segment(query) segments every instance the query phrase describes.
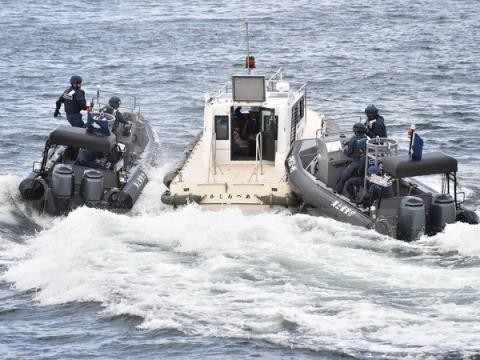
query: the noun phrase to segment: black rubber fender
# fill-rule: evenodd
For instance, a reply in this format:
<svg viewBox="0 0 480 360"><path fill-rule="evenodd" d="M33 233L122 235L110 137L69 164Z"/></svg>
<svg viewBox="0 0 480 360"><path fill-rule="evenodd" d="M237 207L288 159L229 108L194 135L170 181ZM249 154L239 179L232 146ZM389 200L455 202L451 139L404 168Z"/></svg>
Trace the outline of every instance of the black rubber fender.
<svg viewBox="0 0 480 360"><path fill-rule="evenodd" d="M19 190L23 198L27 200L37 200L43 197L45 193L45 188L41 181L36 178L36 174L32 172L28 177L21 181L19 185Z"/></svg>
<svg viewBox="0 0 480 360"><path fill-rule="evenodd" d="M466 209L462 209L458 211L456 216L456 220L464 223L473 224L471 225L479 224L479 218L478 216L474 211Z"/></svg>
<svg viewBox="0 0 480 360"><path fill-rule="evenodd" d="M168 188L169 188L171 183L176 176L177 176L178 172L177 170L174 170L169 172L164 176L163 181L164 185Z"/></svg>

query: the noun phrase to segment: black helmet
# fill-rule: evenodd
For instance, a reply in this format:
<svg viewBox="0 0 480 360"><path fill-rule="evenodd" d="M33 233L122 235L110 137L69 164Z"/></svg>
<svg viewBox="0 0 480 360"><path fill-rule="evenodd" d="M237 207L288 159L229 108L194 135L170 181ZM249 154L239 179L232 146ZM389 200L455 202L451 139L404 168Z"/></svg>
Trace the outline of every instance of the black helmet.
<svg viewBox="0 0 480 360"><path fill-rule="evenodd" d="M355 135L359 135L367 133L366 132L366 127L363 123L359 122L353 125L353 131Z"/></svg>
<svg viewBox="0 0 480 360"><path fill-rule="evenodd" d="M374 119L378 116L379 112L379 110L374 106L376 105L371 104L365 108L365 113L367 116L367 117L369 120Z"/></svg>
<svg viewBox="0 0 480 360"><path fill-rule="evenodd" d="M82 78L80 76L76 75L75 75L70 78L70 84L82 83Z"/></svg>
<svg viewBox="0 0 480 360"><path fill-rule="evenodd" d="M114 96L109 99L109 104L112 108L117 109L120 107L121 101L117 96Z"/></svg>

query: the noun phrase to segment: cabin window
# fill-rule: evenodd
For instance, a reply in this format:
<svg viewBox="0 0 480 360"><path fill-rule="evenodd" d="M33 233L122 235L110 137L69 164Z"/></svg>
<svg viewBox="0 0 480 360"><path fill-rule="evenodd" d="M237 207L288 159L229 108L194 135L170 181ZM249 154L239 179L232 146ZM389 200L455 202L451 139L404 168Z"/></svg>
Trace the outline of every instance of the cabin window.
<svg viewBox="0 0 480 360"><path fill-rule="evenodd" d="M297 125L302 118L304 117L305 113L305 98L303 97L292 106L291 123L290 143L292 144L295 140L296 136L296 129Z"/></svg>
<svg viewBox="0 0 480 360"><path fill-rule="evenodd" d="M215 126L216 140L228 140L229 138L229 120L228 116L222 116L224 115L220 116L215 116Z"/></svg>

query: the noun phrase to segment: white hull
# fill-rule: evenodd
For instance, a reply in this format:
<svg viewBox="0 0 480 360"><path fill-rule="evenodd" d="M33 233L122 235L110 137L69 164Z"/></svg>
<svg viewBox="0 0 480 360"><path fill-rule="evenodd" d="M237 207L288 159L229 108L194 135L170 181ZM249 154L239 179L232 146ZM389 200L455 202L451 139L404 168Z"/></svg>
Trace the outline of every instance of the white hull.
<svg viewBox="0 0 480 360"><path fill-rule="evenodd" d="M210 136L206 136L204 132L189 154L183 166L170 184L170 195L179 198L185 198L193 200L203 207L210 209L219 209L230 206L238 207L248 211L259 211L278 206L288 207L297 205L298 200L290 187L286 174L284 163L288 150L283 152L277 152L275 162L263 160L261 165L258 161L231 161L214 164L209 151L211 144ZM308 110L307 115L308 122L299 123L297 135L303 138L315 138L317 130L322 128L324 117L313 111Z"/></svg>

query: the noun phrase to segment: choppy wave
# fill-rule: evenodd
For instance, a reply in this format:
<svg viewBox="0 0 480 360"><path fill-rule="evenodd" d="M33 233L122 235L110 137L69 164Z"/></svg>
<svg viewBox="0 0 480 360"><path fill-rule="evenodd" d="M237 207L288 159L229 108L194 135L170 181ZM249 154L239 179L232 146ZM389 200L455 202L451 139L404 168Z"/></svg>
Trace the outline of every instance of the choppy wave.
<svg viewBox="0 0 480 360"><path fill-rule="evenodd" d="M301 215L277 214L248 215L234 209L218 212L202 211L194 205L178 210L163 210L155 214L131 217L82 207L63 219L55 220L52 227L2 252L9 255L12 264L1 278L22 291L36 289L34 300L41 306L74 302L99 302L109 316L136 316L142 319L139 329L174 329L188 335L260 339L288 347L318 350L333 349L353 355L362 355L362 351L379 356L398 356L402 354L436 354L454 351L478 351L480 342L480 266L444 266L438 259L479 258L480 227L460 224L451 226L442 234L411 244L384 238L373 232L337 223L332 220Z"/></svg>

